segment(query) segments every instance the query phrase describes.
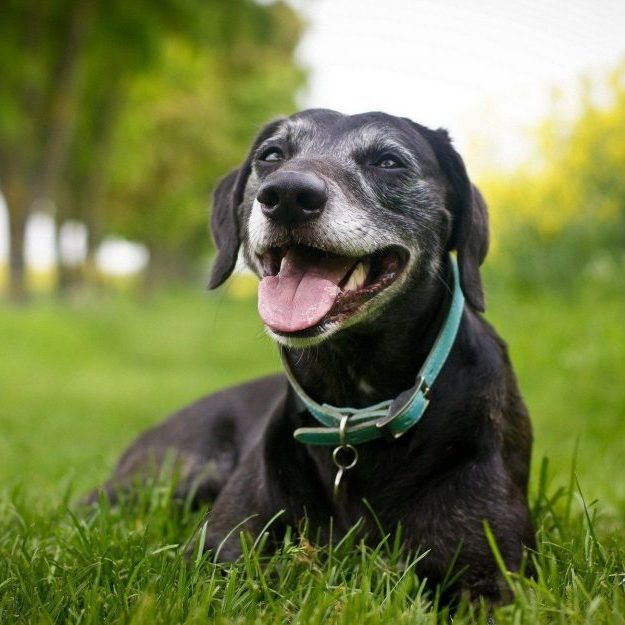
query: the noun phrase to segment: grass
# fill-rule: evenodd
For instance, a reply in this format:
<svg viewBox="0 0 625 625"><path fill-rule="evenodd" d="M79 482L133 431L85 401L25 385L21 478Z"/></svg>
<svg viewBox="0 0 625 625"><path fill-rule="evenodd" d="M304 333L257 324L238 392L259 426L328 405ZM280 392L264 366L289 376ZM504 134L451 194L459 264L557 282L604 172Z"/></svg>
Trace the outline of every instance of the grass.
<svg viewBox="0 0 625 625"><path fill-rule="evenodd" d="M110 509L103 501L95 513L78 512L72 500L105 477L118 454L136 433L203 393L280 368L273 348L263 334L252 302L205 295L200 288L135 299L107 295L66 304L45 299L28 308L0 307L0 532L0 623L318 623L444 623L450 618L412 573L413 556L403 553L392 536L372 550L349 539L332 550L313 548L304 536L292 535L277 555L265 561L252 549L236 565L217 565L207 555L187 561L182 556L182 545L200 525L203 513L172 503L167 484L144 492L137 508ZM622 293L598 284L583 283L573 295L519 293L490 277L488 316L508 341L521 386L532 413L536 439L531 494L540 547L534 557L539 576L534 582L506 576L514 591L514 602L495 611L496 623L625 623L625 483L622 479L625 452L624 309ZM477 606L462 603L453 623L485 623L488 615ZM549 471L540 458L549 455Z"/></svg>
<svg viewBox="0 0 625 625"><path fill-rule="evenodd" d="M210 298L198 287L197 293L184 292L161 294L145 300L111 296L80 301L70 305L47 299L27 308L0 308L0 343L4 352L0 364L0 474L4 483L26 482L51 490L63 488L63 479L71 479L77 489L85 489L102 480L118 454L135 434L201 395L241 380L279 370L279 362L269 341L265 339L252 302L241 303L220 296Z"/></svg>
<svg viewBox="0 0 625 625"><path fill-rule="evenodd" d="M390 536L372 550L349 537L332 548L313 548L304 536L290 535L276 556L260 558L257 551L246 548L242 560L232 565L215 564L209 554L183 559L180 536L192 536L205 511L194 513L170 500L171 488L144 490L140 504L132 509L110 509L104 500L92 515L75 515L65 498L33 498L17 491L10 494L0 505L0 623L128 623L150 625L180 623L353 623L449 623L450 614L411 572L419 556L403 553L395 536ZM624 623L625 607L624 547L614 538L597 538L592 509L587 515L576 513L572 490L562 490L551 497L541 486L533 506L538 525L539 549L534 556L538 577L529 581L507 573L506 580L514 595L513 603L495 609L495 623L536 624ZM454 623L487 623L488 610L462 601L454 617Z"/></svg>

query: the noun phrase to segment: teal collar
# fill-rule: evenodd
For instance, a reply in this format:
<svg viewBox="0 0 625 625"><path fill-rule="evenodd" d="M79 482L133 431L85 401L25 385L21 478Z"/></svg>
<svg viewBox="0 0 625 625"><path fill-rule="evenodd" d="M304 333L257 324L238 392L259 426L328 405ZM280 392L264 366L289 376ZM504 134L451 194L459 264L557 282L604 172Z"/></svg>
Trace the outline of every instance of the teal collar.
<svg viewBox="0 0 625 625"><path fill-rule="evenodd" d="M320 405L307 395L295 378L283 350L282 360L286 375L292 387L309 412L321 423L323 427L306 427L297 429L294 433L295 439L305 444L334 446L360 444L384 437L393 439L398 438L417 423L425 412L430 400L430 390L447 359L458 332L464 307L464 297L460 286L457 263L454 257L450 257L453 271L454 287L451 304L445 321L434 344L417 377L415 386L401 393L396 399L384 401L371 406L359 409L344 407L337 407L327 404Z"/></svg>

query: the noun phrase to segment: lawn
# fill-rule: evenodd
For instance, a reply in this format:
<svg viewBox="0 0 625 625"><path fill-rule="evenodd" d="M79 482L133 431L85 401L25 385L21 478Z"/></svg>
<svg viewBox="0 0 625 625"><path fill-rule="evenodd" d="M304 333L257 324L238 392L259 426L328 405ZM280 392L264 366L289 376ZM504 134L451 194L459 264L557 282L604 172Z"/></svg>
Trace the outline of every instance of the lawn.
<svg viewBox="0 0 625 625"><path fill-rule="evenodd" d="M348 541L334 550L314 549L301 537L293 536L280 554L262 565L253 550L235 567L216 566L209 558L183 560L180 546L193 532L202 515L171 503L166 486L143 494L142 503L133 509L109 509L104 502L96 514L76 513L72 500L105 478L118 454L135 434L196 397L235 382L280 369L278 359L257 318L253 299L239 300L224 294L207 294L200 287L145 296L97 295L65 304L46 298L28 307L0 306L0 544L0 623L190 623L209 622L386 623L445 622L446 617L411 572L409 559L390 539L374 551ZM539 533L538 580L530 582L508 578L516 593L514 603L497 611L497 622L526 623L625 622L624 566L625 482L622 478L625 453L625 307L622 293L605 285L587 282L567 293L517 291L490 275L488 317L506 339L534 423L535 441L531 498ZM462 605L454 622L479 622L486 617L474 606Z"/></svg>

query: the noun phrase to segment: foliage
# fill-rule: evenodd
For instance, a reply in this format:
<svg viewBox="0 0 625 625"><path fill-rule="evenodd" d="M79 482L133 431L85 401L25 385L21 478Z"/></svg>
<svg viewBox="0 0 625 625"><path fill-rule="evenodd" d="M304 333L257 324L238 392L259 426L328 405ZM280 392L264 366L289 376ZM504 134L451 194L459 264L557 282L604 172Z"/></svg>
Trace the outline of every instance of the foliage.
<svg viewBox="0 0 625 625"><path fill-rule="evenodd" d="M262 7L251 2L210 3L197 16L209 35L197 42L173 35L164 43L158 71L144 74L133 84L110 162L111 176L109 227L130 237L147 242L155 254L180 262L206 252L211 247L207 235L207 221L210 192L216 180L241 161L257 128L269 118L293 111L295 93L304 75L293 67L292 55L301 29L292 11L281 3Z"/></svg>
<svg viewBox="0 0 625 625"><path fill-rule="evenodd" d="M258 4L252 0L166 0L162 2L110 0L53 0L42 4L31 0L9 0L4 4L0 30L0 62L4 68L0 107L0 186L8 202L11 232L11 279L16 291L23 290L23 239L26 220L35 199L54 199L58 223L74 217L88 224L92 249L110 231L148 241L155 256L180 264L197 256L200 240L205 241L209 192L217 176L226 172L245 150L257 124L268 117L293 110L295 92L303 81L303 72L294 65L293 53L302 27L294 11L282 2Z"/></svg>
<svg viewBox="0 0 625 625"><path fill-rule="evenodd" d="M610 75L594 83L583 81L577 114L572 119L557 106L551 116L543 122L537 130L536 150L530 163L523 164L514 172L491 172L480 183L489 201L495 229L496 250L502 251L496 258L502 271L525 287L541 285L551 288L574 288L581 273L591 280L604 279L617 280L625 265L625 88L625 59Z"/></svg>

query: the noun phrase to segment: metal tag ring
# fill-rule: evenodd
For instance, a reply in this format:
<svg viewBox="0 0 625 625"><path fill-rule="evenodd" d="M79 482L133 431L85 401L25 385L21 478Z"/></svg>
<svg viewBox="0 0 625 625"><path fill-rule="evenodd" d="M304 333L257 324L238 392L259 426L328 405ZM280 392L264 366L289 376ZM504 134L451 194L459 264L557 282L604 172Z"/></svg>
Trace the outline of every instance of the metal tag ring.
<svg viewBox="0 0 625 625"><path fill-rule="evenodd" d="M356 448L350 444L345 444L347 445L342 445L335 448L332 453L332 457L335 464L338 468L346 471L352 468L357 464L358 458L358 452ZM339 458L339 454L342 450L347 452L351 452L353 455L351 462L349 462L342 464Z"/></svg>

